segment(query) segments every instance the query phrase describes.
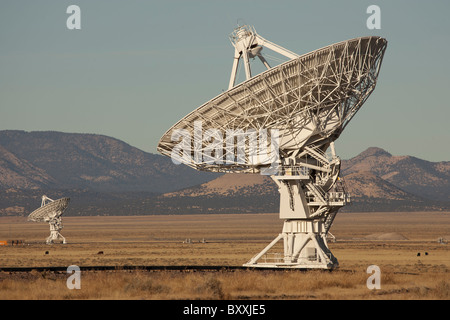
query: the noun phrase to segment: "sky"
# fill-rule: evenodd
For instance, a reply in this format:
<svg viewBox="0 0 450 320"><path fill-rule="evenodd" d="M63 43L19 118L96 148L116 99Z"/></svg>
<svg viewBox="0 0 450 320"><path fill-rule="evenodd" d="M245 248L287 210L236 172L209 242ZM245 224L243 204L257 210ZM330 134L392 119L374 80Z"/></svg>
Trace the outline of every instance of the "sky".
<svg viewBox="0 0 450 320"><path fill-rule="evenodd" d="M447 98L450 87L450 0L418 1L409 0L383 1L378 0L258 1L177 1L57 0L51 1L1 0L0 5L0 130L53 131L102 134L116 138L147 152L156 153L157 143L166 130L191 111L227 89L234 51L228 37L239 21L251 25L265 38L299 54L307 53L330 44L362 36L378 35L388 39L388 44L375 91L352 120L336 143L337 154L344 159L354 157L369 147L380 147L394 155L409 155L430 161L450 161L450 110ZM370 15L366 9L371 5L379 5L381 29L368 29L366 22ZM78 5L81 11L79 30L66 27L72 13L65 12L70 5Z"/></svg>

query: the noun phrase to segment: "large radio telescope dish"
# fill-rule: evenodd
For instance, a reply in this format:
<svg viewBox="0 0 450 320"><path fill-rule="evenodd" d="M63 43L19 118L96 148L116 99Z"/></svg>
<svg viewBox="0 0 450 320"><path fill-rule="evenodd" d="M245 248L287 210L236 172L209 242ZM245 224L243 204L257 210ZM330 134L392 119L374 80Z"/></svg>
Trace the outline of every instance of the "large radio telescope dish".
<svg viewBox="0 0 450 320"><path fill-rule="evenodd" d="M33 211L28 217L28 221L41 222L48 222L50 226L50 236L46 240L46 244L51 244L60 238L65 245L66 241L65 238L61 235L59 231L63 228L62 221L62 216L64 212L68 206L70 198L62 198L57 200L53 200L44 195L42 197L41 207Z"/></svg>
<svg viewBox="0 0 450 320"><path fill-rule="evenodd" d="M234 60L228 90L207 102L180 120L165 133L160 140L157 149L160 153L171 157L175 163L183 163L201 171L255 173L270 174L279 187L280 195L280 218L285 220L282 233L259 254L252 258L246 265L256 267L315 268L333 268L339 266L337 261L328 248L326 238L337 211L349 201L340 173L340 160L335 151L334 142L374 90L387 44L386 40L377 36L361 37L333 44L300 56L261 37L253 27L245 25L237 27L229 37L235 49ZM272 262L259 262L260 258L264 255L282 238L284 243L284 251L281 261L276 259ZM288 58L290 60L272 68L262 54L263 47L272 50ZM268 70L252 77L251 58L260 60ZM247 80L235 86L238 67L242 59Z"/></svg>

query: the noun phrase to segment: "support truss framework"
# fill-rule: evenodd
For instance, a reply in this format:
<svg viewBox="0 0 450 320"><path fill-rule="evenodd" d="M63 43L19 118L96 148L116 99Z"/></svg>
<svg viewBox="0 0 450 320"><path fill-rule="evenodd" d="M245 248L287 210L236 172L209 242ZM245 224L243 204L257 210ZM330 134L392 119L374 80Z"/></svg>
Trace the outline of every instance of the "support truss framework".
<svg viewBox="0 0 450 320"><path fill-rule="evenodd" d="M283 232L268 246L245 265L259 267L334 268L339 264L328 248L327 235L337 211L348 202L349 198L339 177L340 161L334 151L334 142L374 90L387 44L386 40L376 36L356 38L331 45L301 56L270 42L258 35L252 26L237 27L230 37L235 53L229 86L229 90L207 102L182 119L166 132L160 140L157 148L160 153L172 157L177 156L181 162L198 170L217 172L250 173L261 173L275 162L276 172L271 171L272 177L279 187L280 195L280 218L285 220ZM256 136L260 148L269 150L268 142L276 141L277 155L271 163L256 160L251 151L254 146L249 141ZM263 47L275 51L291 59L271 69L261 54ZM284 244L284 254L274 262L260 261L280 239ZM256 76L252 77L249 58L257 58L269 69ZM241 58L244 62L247 80L235 86L236 72ZM277 137L260 135L265 130L276 130ZM228 141L242 141L235 147L228 147ZM183 132L183 141L176 139L177 133ZM227 140L229 132L233 133L231 140ZM331 156L325 153L331 150ZM197 130L200 123L202 130Z"/></svg>
<svg viewBox="0 0 450 320"><path fill-rule="evenodd" d="M66 244L66 239L62 236L60 232L63 227L62 220L62 216L68 205L70 200L69 198L63 198L56 200L51 199L44 194L42 197L41 207L32 212L28 217L28 221L41 222L45 222L49 223L50 229L50 235L47 237L46 242L47 244L51 244L59 240L64 244Z"/></svg>

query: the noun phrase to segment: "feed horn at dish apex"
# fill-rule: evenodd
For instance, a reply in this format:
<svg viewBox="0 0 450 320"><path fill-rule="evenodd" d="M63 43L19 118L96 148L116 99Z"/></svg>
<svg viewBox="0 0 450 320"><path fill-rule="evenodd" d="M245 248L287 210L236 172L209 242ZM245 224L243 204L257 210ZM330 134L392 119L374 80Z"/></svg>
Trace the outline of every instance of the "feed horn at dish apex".
<svg viewBox="0 0 450 320"><path fill-rule="evenodd" d="M282 232L266 247L243 265L253 267L286 268L315 268L334 269L340 264L328 247L327 239L333 238L329 230L339 209L351 201L343 180L339 175L341 162L335 151L334 142L374 90L387 44L386 39L376 36L360 37L336 43L303 55L299 55L265 39L252 26L244 25L236 28L229 37L235 50L228 90L208 101L177 122L160 139L157 149L161 154L171 157L175 163L181 163L202 171L233 173L253 173L270 175L277 185L280 193L280 219L284 220ZM268 49L284 57L288 60L273 67L267 61L265 53ZM261 63L265 70L255 76L252 72L253 63ZM246 80L236 83L240 67L244 68ZM275 252L282 241L281 252Z"/></svg>

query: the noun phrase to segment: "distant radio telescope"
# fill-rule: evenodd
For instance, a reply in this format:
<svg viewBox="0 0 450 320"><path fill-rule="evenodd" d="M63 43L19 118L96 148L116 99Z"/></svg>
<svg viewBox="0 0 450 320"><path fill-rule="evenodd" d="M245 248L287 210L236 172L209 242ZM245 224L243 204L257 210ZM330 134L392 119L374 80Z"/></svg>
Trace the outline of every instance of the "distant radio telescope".
<svg viewBox="0 0 450 320"><path fill-rule="evenodd" d="M328 247L327 236L338 210L350 201L343 182L339 175L341 162L335 151L334 142L374 90L387 44L386 39L375 36L361 37L337 43L300 56L261 37L252 26L244 25L236 28L230 37L235 53L228 90L202 105L179 121L162 136L157 148L160 153L198 170L216 172L269 174L278 186L280 194L280 219L285 220L282 232L265 248L243 266L279 268L315 268L332 269L338 266L338 261ZM275 67L271 67L263 55L264 49L269 49L289 59ZM261 61L267 70L257 75L252 75L251 62L256 59ZM241 59L247 80L235 85ZM284 250L270 258L269 251L282 239Z"/></svg>
<svg viewBox="0 0 450 320"><path fill-rule="evenodd" d="M46 244L51 244L58 240L62 240L63 244L66 244L66 239L62 236L60 232L63 227L62 220L62 216L68 205L71 198L62 198L57 200L53 200L44 195L42 197L41 207L33 211L28 217L28 221L41 222L45 222L49 223L50 227L50 236L46 240Z"/></svg>

